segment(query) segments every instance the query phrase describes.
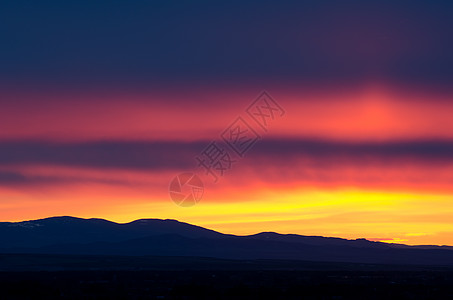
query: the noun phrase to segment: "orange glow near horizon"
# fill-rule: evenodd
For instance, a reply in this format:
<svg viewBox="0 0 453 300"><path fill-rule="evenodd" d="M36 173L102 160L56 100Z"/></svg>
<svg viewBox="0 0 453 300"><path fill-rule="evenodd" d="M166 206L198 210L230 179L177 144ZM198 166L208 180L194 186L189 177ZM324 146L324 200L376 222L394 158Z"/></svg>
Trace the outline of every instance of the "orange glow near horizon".
<svg viewBox="0 0 453 300"><path fill-rule="evenodd" d="M54 191L52 197L35 194L31 195L12 193L2 190L2 194L8 195L12 201L2 203L0 217L9 221L18 221L55 216L69 215L86 218L103 218L117 222L124 223L143 218L175 219L225 233L245 235L268 231L307 235L340 237L349 239L364 238L389 242L403 242L407 244L444 244L453 245L453 236L450 223L453 210L452 195L434 194L385 192L355 189L341 189L328 191L311 188L277 190L271 189L258 191L254 190L227 193L220 199L221 195L211 195L190 209L180 207L169 200L167 194L151 200L144 190L139 191L130 189L110 188L95 184L73 187L74 193L68 196L64 188ZM236 201L229 201L232 197ZM20 201L22 206L16 205Z"/></svg>

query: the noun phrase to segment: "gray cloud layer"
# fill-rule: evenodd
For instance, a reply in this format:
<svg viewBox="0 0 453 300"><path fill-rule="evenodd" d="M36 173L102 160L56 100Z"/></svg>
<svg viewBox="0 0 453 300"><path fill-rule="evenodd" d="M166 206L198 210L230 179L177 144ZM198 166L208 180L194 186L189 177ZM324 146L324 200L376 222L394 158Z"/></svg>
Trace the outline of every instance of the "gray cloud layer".
<svg viewBox="0 0 453 300"><path fill-rule="evenodd" d="M3 3L0 12L1 41L0 54L0 78L5 81L45 81L74 84L78 82L119 82L131 84L140 82L148 84L157 81L227 80L231 81L258 80L296 81L305 80L355 81L381 79L395 81L451 84L453 77L453 20L451 16L453 5L451 1L270 1L225 1L221 3L208 1L18 1Z"/></svg>

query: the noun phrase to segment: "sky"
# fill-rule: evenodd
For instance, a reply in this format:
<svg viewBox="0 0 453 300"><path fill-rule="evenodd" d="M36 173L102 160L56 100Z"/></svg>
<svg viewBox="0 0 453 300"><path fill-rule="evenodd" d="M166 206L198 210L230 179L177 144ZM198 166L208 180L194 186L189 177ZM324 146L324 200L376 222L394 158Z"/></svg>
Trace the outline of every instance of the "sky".
<svg viewBox="0 0 453 300"><path fill-rule="evenodd" d="M65 215L125 222L143 218L175 219L226 233L249 234L267 231L413 244L453 245L453 18L453 3L448 1L182 1L29 1L2 1L0 16L0 221L18 221ZM198 175L204 186L202 198L194 206L184 207L176 204L169 193L170 184L177 174L189 172ZM199 162L212 144L221 148L227 169L206 168ZM238 140L248 148L238 154L228 142L237 128L255 136L250 145L248 137ZM259 107L265 114L254 114Z"/></svg>

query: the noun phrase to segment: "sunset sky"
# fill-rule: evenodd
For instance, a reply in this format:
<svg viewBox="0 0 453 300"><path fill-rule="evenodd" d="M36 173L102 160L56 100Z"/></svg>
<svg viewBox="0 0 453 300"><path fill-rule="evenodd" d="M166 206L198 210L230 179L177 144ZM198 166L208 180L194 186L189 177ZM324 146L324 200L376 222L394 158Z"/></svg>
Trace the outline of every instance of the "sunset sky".
<svg viewBox="0 0 453 300"><path fill-rule="evenodd" d="M175 219L226 233L247 234L269 231L415 244L453 245L453 17L453 2L446 1L226 1L221 4L208 1L19 1L1 4L0 22L0 221L18 221L65 215L125 222L143 218ZM227 147L235 163L216 181L199 166L196 158L213 141L222 144L222 134L240 116L260 135L258 141L241 158ZM196 172L206 187L201 202L191 207L179 207L169 197L169 182L181 172ZM264 130L245 111L265 90L286 113L275 117Z"/></svg>

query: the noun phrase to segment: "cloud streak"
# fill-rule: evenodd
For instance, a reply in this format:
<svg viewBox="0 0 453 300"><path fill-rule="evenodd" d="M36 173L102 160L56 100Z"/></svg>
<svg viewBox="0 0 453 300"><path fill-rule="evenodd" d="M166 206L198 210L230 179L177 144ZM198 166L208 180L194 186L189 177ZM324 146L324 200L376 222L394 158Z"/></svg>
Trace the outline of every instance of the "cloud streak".
<svg viewBox="0 0 453 300"><path fill-rule="evenodd" d="M88 167L95 168L108 168L150 170L191 168L194 164L196 156L212 141L202 140L195 142L167 141L106 141L65 143L38 141L0 141L0 166L32 164ZM247 155L252 158L268 160L270 164L275 161L291 161L298 158L310 158L329 161L330 163L376 161L392 164L399 161L403 162L428 163L432 164L441 163L453 163L453 141L445 140L410 141L396 142L358 142L328 141L309 139L277 139L265 138L255 145Z"/></svg>

